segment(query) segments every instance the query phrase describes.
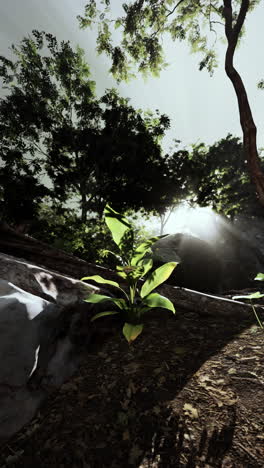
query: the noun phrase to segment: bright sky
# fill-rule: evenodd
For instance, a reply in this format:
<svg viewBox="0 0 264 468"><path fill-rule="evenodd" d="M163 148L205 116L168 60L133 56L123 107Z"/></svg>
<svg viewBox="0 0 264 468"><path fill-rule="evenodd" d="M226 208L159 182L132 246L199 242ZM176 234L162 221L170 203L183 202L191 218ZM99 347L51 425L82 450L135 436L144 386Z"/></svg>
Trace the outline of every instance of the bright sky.
<svg viewBox="0 0 264 468"><path fill-rule="evenodd" d="M164 41L167 61L171 65L162 72L160 78L150 78L146 82L140 77L128 84L121 83L119 86L108 73L109 63L105 56L98 57L95 50L95 33L80 30L76 16L83 13L86 0L0 0L0 55L11 56L8 48L12 43L16 44L33 29L37 29L52 33L59 40L69 40L73 46L78 44L85 50L87 61L91 68L92 78L96 81L98 94L102 94L107 87L117 87L123 96L131 98L133 107L153 110L158 109L169 116L171 120L171 129L168 133L165 142L165 149L169 148L174 138L181 140L184 146L200 141L211 144L231 133L236 136L242 136L235 93L224 71L224 61L225 45L219 45L219 66L212 79L206 71L199 72L198 67L199 59L198 55L190 55L187 44ZM264 91L257 90L257 82L264 77L264 15L263 0L248 18L246 25L246 34L235 57L235 64L242 76L248 93L254 119L258 129L258 147L264 147ZM112 0L116 10L120 10L123 0Z"/></svg>

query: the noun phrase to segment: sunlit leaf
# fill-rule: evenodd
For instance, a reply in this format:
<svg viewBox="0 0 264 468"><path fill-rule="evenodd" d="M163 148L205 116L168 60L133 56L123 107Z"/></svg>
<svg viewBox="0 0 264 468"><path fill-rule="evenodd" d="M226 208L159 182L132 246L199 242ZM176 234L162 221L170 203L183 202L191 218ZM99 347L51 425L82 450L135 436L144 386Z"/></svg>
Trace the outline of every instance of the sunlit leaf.
<svg viewBox="0 0 264 468"><path fill-rule="evenodd" d="M143 298L147 296L150 292L161 284L168 279L175 267L177 266L178 262L168 262L157 269L147 278L143 285L141 289L140 296Z"/></svg>
<svg viewBox="0 0 264 468"><path fill-rule="evenodd" d="M120 289L120 287L118 283L110 280L107 280L98 275L94 275L92 276L84 277L80 280L82 281L87 280L92 280L98 283L103 284L108 284L112 286L116 287Z"/></svg>
<svg viewBox="0 0 264 468"><path fill-rule="evenodd" d="M95 294L91 294L88 298L84 300L85 302L97 304L98 303L100 303L108 301L112 302L117 305L120 309L125 310L126 310L127 306L126 307L126 302L124 299L120 299L114 298L108 296Z"/></svg>
<svg viewBox="0 0 264 468"><path fill-rule="evenodd" d="M131 225L130 225L125 217L111 208L109 205L106 205L104 212L105 217L105 221L108 227L111 232L114 242L119 246L121 242L121 240L125 233L128 229L131 229Z"/></svg>
<svg viewBox="0 0 264 468"><path fill-rule="evenodd" d="M85 302L92 303L98 303L107 301L112 299L111 297L104 295L95 294L91 294L88 298L85 299Z"/></svg>
<svg viewBox="0 0 264 468"><path fill-rule="evenodd" d="M152 251L150 248L151 245L158 240L158 237L153 237L142 243L135 249L133 256L131 260L131 265L137 265L140 260L148 253L152 255Z"/></svg>
<svg viewBox="0 0 264 468"><path fill-rule="evenodd" d="M157 293L153 293L143 298L142 302L148 306L148 307L153 308L159 307L162 308L167 309L175 313L175 309L173 304L170 300L163 296Z"/></svg>
<svg viewBox="0 0 264 468"><path fill-rule="evenodd" d="M153 259L151 258L143 258L139 263L138 265L143 268L143 273L142 271L141 277L146 275L151 269L153 266Z"/></svg>
<svg viewBox="0 0 264 468"><path fill-rule="evenodd" d="M129 344L137 338L141 333L143 329L144 325L142 324L134 325L129 323L125 323L123 329L123 334L125 337Z"/></svg>
<svg viewBox="0 0 264 468"><path fill-rule="evenodd" d="M255 276L254 280L264 281L264 274L262 273L258 273L256 277Z"/></svg>
<svg viewBox="0 0 264 468"><path fill-rule="evenodd" d="M232 299L256 299L264 297L264 294L261 294L259 291L248 295L245 295L233 296Z"/></svg>
<svg viewBox="0 0 264 468"><path fill-rule="evenodd" d="M117 311L104 311L106 312L101 312L97 314L91 318L91 322L92 322L97 319L101 317L113 315L119 314L121 312Z"/></svg>

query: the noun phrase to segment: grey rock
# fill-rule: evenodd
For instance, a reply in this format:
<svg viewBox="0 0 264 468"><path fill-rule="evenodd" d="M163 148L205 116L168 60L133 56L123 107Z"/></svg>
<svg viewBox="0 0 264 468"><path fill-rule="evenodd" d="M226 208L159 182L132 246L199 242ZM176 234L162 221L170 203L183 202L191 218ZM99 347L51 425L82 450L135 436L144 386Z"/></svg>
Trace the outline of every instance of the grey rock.
<svg viewBox="0 0 264 468"><path fill-rule="evenodd" d="M168 281L171 284L203 292L212 292L219 293L221 288L222 268L221 260L218 256L214 249L209 243L191 235L180 233L167 236L159 240L152 246L154 263L157 266L170 261L180 262L175 269Z"/></svg>
<svg viewBox="0 0 264 468"><path fill-rule="evenodd" d="M88 343L91 335L90 330L89 310L91 306L79 299L87 297L87 291L100 291L95 287L82 284L80 289L80 282L60 276L60 282L56 283L58 303L54 303L36 295L30 293L4 279L0 279L0 445L31 420L40 405L54 389L58 388L61 384L75 372L82 359L80 348L80 339ZM39 291L42 282L35 282L34 275L40 273L37 268L15 260L8 259L10 270L9 276L18 279L21 285L23 278L23 271L27 271L24 280L25 287L35 288ZM53 272L40 270L42 273L49 276L51 283L53 280ZM55 283L59 276L55 275L54 279ZM76 343L76 336L78 336L78 347ZM47 295L46 289L43 295Z"/></svg>
<svg viewBox="0 0 264 468"><path fill-rule="evenodd" d="M153 246L154 260L157 265L170 261L181 261L168 281L169 283L203 292L219 293L234 289L237 290L246 288L255 287L254 278L258 272L264 272L264 234L264 221L262 221L257 229L253 221L243 222L240 219L240 225L238 222L234 225L227 222L219 223L217 236L212 241L205 241L189 234L181 233L167 236L157 241Z"/></svg>

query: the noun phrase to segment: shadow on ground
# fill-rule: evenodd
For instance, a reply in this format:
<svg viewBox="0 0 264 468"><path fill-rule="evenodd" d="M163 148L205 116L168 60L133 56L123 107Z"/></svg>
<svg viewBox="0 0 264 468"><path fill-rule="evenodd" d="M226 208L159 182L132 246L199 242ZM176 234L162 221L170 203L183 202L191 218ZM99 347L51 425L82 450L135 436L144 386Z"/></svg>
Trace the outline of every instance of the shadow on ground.
<svg viewBox="0 0 264 468"><path fill-rule="evenodd" d="M250 360L254 354L263 353L263 334L251 327L255 318L242 321L220 317L203 317L191 312L178 310L175 317L165 311L157 310L149 316L143 333L130 348L122 337L120 328L103 342L95 342L87 351L86 358L75 377L66 382L45 404L36 418L4 448L2 461L11 454L9 450L19 454L10 466L68 467L111 468L127 466L144 467L230 467L235 466L260 468L263 458L258 455L263 443L257 437L264 425L259 403L263 389L257 378L256 362ZM250 383L244 377L239 378L240 373L251 372ZM246 444L245 452L238 448ZM246 433L241 429L248 424ZM249 360L244 353L249 353Z"/></svg>

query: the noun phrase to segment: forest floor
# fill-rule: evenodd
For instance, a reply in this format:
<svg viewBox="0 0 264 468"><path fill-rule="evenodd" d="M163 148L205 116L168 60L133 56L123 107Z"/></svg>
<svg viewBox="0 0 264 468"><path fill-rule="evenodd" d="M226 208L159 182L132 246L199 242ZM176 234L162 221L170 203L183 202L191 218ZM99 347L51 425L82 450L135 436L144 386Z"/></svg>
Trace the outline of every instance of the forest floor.
<svg viewBox="0 0 264 468"><path fill-rule="evenodd" d="M254 318L242 321L213 316L201 316L192 312L177 309L176 316L159 309L149 316L142 334L131 346L127 344L120 331L116 330L100 346L96 345L87 350L84 361L78 372L47 400L34 419L3 447L0 456L0 467L77 468L171 467L260 468L264 466L264 419L263 408L264 386L264 332L255 325Z"/></svg>

